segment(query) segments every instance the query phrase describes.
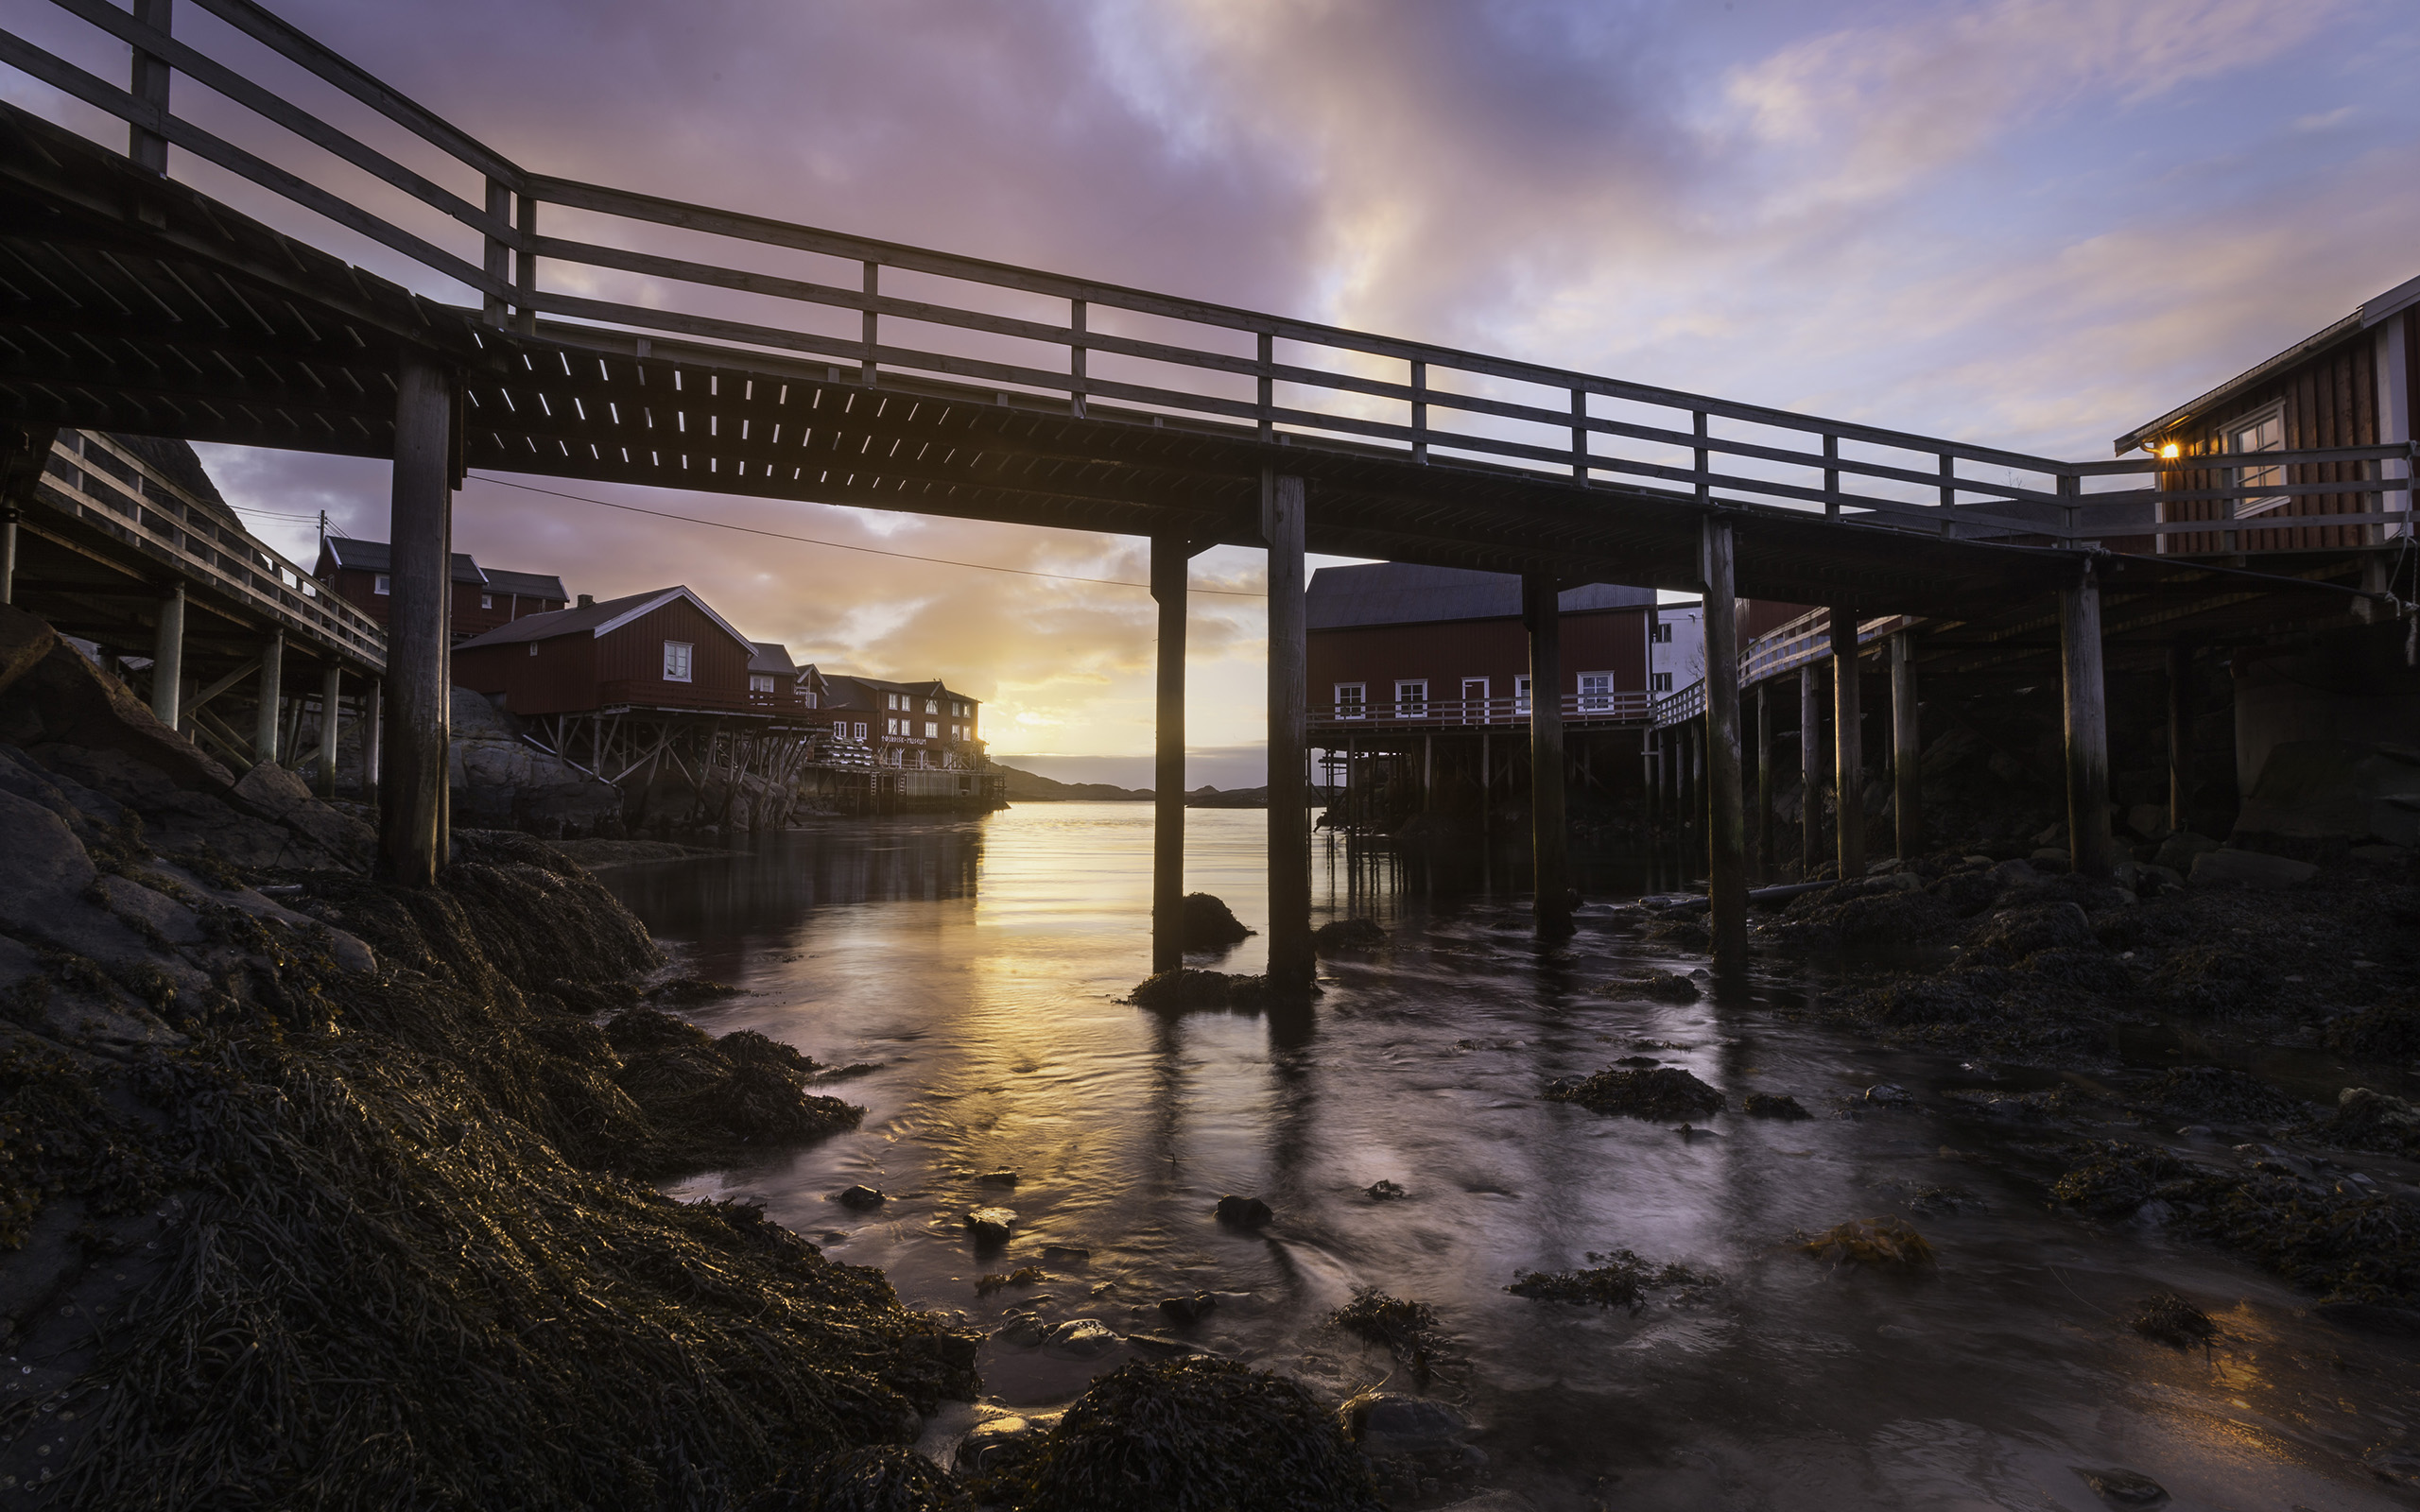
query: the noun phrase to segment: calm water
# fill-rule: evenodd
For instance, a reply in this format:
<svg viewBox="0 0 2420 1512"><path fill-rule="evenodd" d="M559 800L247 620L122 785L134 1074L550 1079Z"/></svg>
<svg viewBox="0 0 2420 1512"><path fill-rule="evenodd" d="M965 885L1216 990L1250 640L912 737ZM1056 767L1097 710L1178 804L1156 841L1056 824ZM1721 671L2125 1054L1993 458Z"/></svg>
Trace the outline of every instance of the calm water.
<svg viewBox="0 0 2420 1512"><path fill-rule="evenodd" d="M1159 1016L1118 1002L1147 968L1150 812L1140 804L1033 804L977 820L841 822L776 838L753 854L608 873L617 892L700 971L747 991L699 1015L712 1029L758 1028L830 1064L876 1067L832 1089L869 1109L861 1128L811 1149L682 1185L681 1195L749 1195L840 1259L884 1267L906 1300L997 1331L1018 1313L1166 1335L1160 1297L1209 1290L1219 1302L1190 1341L1341 1393L1389 1378L1394 1363L1322 1325L1360 1286L1434 1304L1455 1344L1433 1388L1477 1419L1492 1479L1548 1507L2104 1507L2075 1469L2119 1466L2156 1478L2183 1507L2278 1508L2420 1505L2362 1468L2364 1451L2419 1444L2420 1374L2408 1341L2374 1340L2308 1317L2295 1294L2239 1264L2137 1227L2095 1226L2045 1211L2039 1186L1995 1173L2023 1137L1951 1119L1932 1092L1992 1082L1993 1070L1879 1051L1780 1016L1807 988L1778 974L1735 1003L1672 1007L1625 999L1608 979L1650 965L1689 971L1703 963L1650 950L1596 902L1568 947L1530 941L1516 865L1476 858L1443 872L1318 843L1320 916L1374 918L1395 932L1388 953L1322 966L1323 996L1303 1013ZM1789 1091L1811 1108L1881 1080L1907 1086L1927 1110L1783 1125L1718 1114L1698 1137L1538 1100L1541 1083L1648 1053L1726 1091ZM1610 1314L1507 1296L1513 1276L1619 1247L1719 1271L1726 1283L1698 1303ZM1832 1268L1791 1248L1792 1231L1893 1213L1911 1217L1941 1252L1937 1271L1910 1278ZM1192 813L1187 881L1265 926L1260 812ZM1038 1409L1064 1403L1142 1345L1082 1361L994 1340L981 1359L988 1401ZM2216 1316L2228 1339L2206 1355L2155 1347L2121 1326L2134 1300L2172 1286ZM960 1225L967 1208L994 1203L1020 1214L1006 1251L978 1258ZM1260 1236L1221 1229L1209 1210L1227 1192L1262 1195L1278 1217ZM1599 857L1588 876L1592 899L1666 879ZM1909 1213L1910 1194L1944 1186L1972 1194L1957 1214ZM1046 1280L977 1297L978 1276L1042 1263ZM858 1181L890 1194L875 1215L851 1213L829 1195ZM1258 971L1260 938L1203 964ZM1089 1263L1043 1263L1046 1245L1088 1247ZM1396 1203L1363 1194L1382 1177L1409 1189ZM1006 1168L1020 1177L1012 1194L975 1178Z"/></svg>

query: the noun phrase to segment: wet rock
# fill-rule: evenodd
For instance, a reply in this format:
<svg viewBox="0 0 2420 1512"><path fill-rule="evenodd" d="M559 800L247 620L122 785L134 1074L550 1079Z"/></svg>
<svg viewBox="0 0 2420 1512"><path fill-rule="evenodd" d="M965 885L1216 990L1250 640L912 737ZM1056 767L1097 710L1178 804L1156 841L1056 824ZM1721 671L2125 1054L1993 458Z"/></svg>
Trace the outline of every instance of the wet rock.
<svg viewBox="0 0 2420 1512"><path fill-rule="evenodd" d="M2200 1066L2170 1068L2142 1090L2141 1101L2167 1113L2187 1115L2208 1121L2238 1125L2264 1125L2297 1120L2305 1114L2305 1106L2248 1073L2231 1068Z"/></svg>
<svg viewBox="0 0 2420 1512"><path fill-rule="evenodd" d="M1087 1264L1091 1258L1091 1251L1087 1247L1055 1245L1046 1245L1043 1250L1043 1258L1046 1263Z"/></svg>
<svg viewBox="0 0 2420 1512"><path fill-rule="evenodd" d="M1009 1471L1030 1457L1040 1446L1048 1429L1056 1424L1059 1415L1028 1417L1009 1412L978 1422L960 1442L954 1456L955 1467L962 1475L987 1477Z"/></svg>
<svg viewBox="0 0 2420 1512"><path fill-rule="evenodd" d="M2206 836L2187 832L2180 832L2167 837L2160 845L2153 858L2154 864L2181 874L2189 874L2199 855L2221 849L2219 842Z"/></svg>
<svg viewBox="0 0 2420 1512"><path fill-rule="evenodd" d="M1644 1307L1648 1291L1676 1287L1688 1294L1722 1284L1719 1277L1674 1262L1657 1266L1626 1248L1605 1253L1587 1253L1588 1267L1556 1272L1519 1272L1506 1292L1537 1300L1561 1301L1626 1308L1634 1314Z"/></svg>
<svg viewBox="0 0 2420 1512"><path fill-rule="evenodd" d="M2072 902L2057 902L2012 908L1994 916L1976 936L1973 943L1979 949L1996 950L2013 960L2022 960L2045 950L2099 946L2086 912Z"/></svg>
<svg viewBox="0 0 2420 1512"><path fill-rule="evenodd" d="M1131 992L1130 1001L1139 1006L1159 1009L1251 1007L1261 1002L1267 993L1266 977L1184 968L1150 976Z"/></svg>
<svg viewBox="0 0 2420 1512"><path fill-rule="evenodd" d="M994 1246L1007 1244L1019 1216L1014 1211L1004 1207L980 1207L970 1211L964 1216L963 1223L978 1246Z"/></svg>
<svg viewBox="0 0 2420 1512"><path fill-rule="evenodd" d="M2096 1216L2119 1217L2130 1215L2166 1189L2192 1176L2193 1168L2163 1149L2110 1140L2086 1145L2084 1156L2050 1186L2052 1199Z"/></svg>
<svg viewBox="0 0 2420 1512"><path fill-rule="evenodd" d="M1725 1103L1721 1094L1687 1071L1670 1066L1648 1070L1606 1070L1587 1078L1551 1083L1543 1094L1549 1100L1572 1102L1600 1114L1632 1116L1661 1121L1720 1111Z"/></svg>
<svg viewBox="0 0 2420 1512"><path fill-rule="evenodd" d="M1392 1180L1381 1178L1366 1190L1366 1194L1375 1201L1390 1201L1406 1199L1409 1194L1406 1188Z"/></svg>
<svg viewBox="0 0 2420 1512"><path fill-rule="evenodd" d="M849 1187L837 1194L834 1200L854 1211L869 1211L882 1206L887 1200L886 1194L878 1190L860 1183Z"/></svg>
<svg viewBox="0 0 2420 1512"><path fill-rule="evenodd" d="M1911 1108L1917 1100L1904 1089L1893 1084L1878 1084L1866 1088L1862 1093L1863 1099L1869 1105L1897 1108Z"/></svg>
<svg viewBox="0 0 2420 1512"><path fill-rule="evenodd" d="M840 1451L783 1470L771 1486L744 1503L744 1512L974 1512L974 1500L935 1463L904 1445L880 1445Z"/></svg>
<svg viewBox="0 0 2420 1512"><path fill-rule="evenodd" d="M2287 888L2308 881L2318 873L2317 866L2262 852L2233 850L2215 850L2197 855L2187 875L2189 885L2196 887L2228 886L2262 889Z"/></svg>
<svg viewBox="0 0 2420 1512"><path fill-rule="evenodd" d="M1219 1223L1245 1228L1257 1228L1273 1221L1273 1211L1259 1197L1249 1197L1230 1194L1220 1197L1214 1208L1214 1215Z"/></svg>
<svg viewBox="0 0 2420 1512"><path fill-rule="evenodd" d="M1425 1371L1426 1358L1432 1351L1431 1334L1438 1321L1434 1310L1426 1303L1395 1297L1373 1288L1357 1289L1352 1301L1329 1314L1329 1324L1366 1341L1382 1345L1397 1359L1415 1363L1416 1369Z"/></svg>
<svg viewBox="0 0 2420 1512"><path fill-rule="evenodd" d="M1196 1356L1175 1360L1132 1362L1096 1381L1047 1438L1025 1481L1021 1505L1051 1507L1052 1512L1377 1512L1380 1505L1364 1462L1337 1423L1299 1383L1226 1360Z"/></svg>
<svg viewBox="0 0 2420 1512"><path fill-rule="evenodd" d="M2144 1336L2182 1349L2207 1346L2216 1338L2219 1331L2208 1315L2174 1293L2161 1290L2138 1301L2127 1319L2129 1327Z"/></svg>
<svg viewBox="0 0 2420 1512"><path fill-rule="evenodd" d="M1042 1347L1050 1353L1070 1359L1094 1359L1115 1349L1122 1343L1121 1336L1098 1319L1079 1318L1064 1321L1047 1330L1041 1338Z"/></svg>
<svg viewBox="0 0 2420 1512"><path fill-rule="evenodd" d="M1229 948L1255 933L1242 924L1220 899L1207 893L1196 892L1184 895L1182 905L1182 940L1184 951L1209 951Z"/></svg>
<svg viewBox="0 0 2420 1512"><path fill-rule="evenodd" d="M1366 1454L1375 1458L1405 1456L1434 1460L1458 1459L1471 1425L1464 1416L1447 1403L1399 1392L1365 1391L1347 1400L1339 1411L1339 1419L1347 1437Z"/></svg>
<svg viewBox="0 0 2420 1512"><path fill-rule="evenodd" d="M987 1297L1011 1286L1037 1284L1047 1278L1040 1266L1027 1265L1004 1274L985 1274L978 1279L976 1289L978 1297Z"/></svg>
<svg viewBox="0 0 2420 1512"><path fill-rule="evenodd" d="M1019 1177L1015 1172L1007 1170L998 1170L979 1175L975 1178L977 1184L1012 1187L1018 1186Z"/></svg>
<svg viewBox="0 0 2420 1512"><path fill-rule="evenodd" d="M2167 1502L2169 1494L2157 1483L2136 1472L2116 1469L2088 1469L2078 1467L2076 1472L2091 1489L2112 1505L2130 1507L2152 1506Z"/></svg>
<svg viewBox="0 0 2420 1512"><path fill-rule="evenodd" d="M1389 942L1389 935L1381 926L1369 919L1354 919L1332 921L1322 925L1312 934L1315 951L1322 955L1345 952L1370 951L1385 947Z"/></svg>
<svg viewBox="0 0 2420 1512"><path fill-rule="evenodd" d="M1758 1092L1749 1092L1743 1100L1743 1111L1752 1116L1789 1120L1806 1120L1813 1117L1792 1095Z"/></svg>
<svg viewBox="0 0 2420 1512"><path fill-rule="evenodd" d="M1802 1236L1799 1247L1806 1253L1841 1264L1852 1263L1881 1267L1918 1268L1935 1263L1934 1248L1911 1226L1900 1219L1887 1217L1845 1222L1812 1237Z"/></svg>
<svg viewBox="0 0 2420 1512"><path fill-rule="evenodd" d="M1159 1310L1173 1322L1182 1326L1188 1326L1199 1322L1216 1309L1217 1300L1214 1295L1204 1290L1186 1297L1164 1298L1158 1304Z"/></svg>
<svg viewBox="0 0 2420 1512"><path fill-rule="evenodd" d="M2406 1100L2366 1088L2346 1088L2341 1092L2335 1114L2315 1128L2322 1137L2344 1146L2398 1154L2420 1154L2420 1108Z"/></svg>
<svg viewBox="0 0 2420 1512"><path fill-rule="evenodd" d="M2323 1040L2328 1048L2361 1058L2386 1060L2420 1060L2420 1004L2408 1000L2377 1005L2332 1020L2326 1024Z"/></svg>
<svg viewBox="0 0 2420 1512"><path fill-rule="evenodd" d="M1620 995L1644 998L1652 1001L1685 1004L1697 1002L1700 995L1697 984L1688 976L1669 971L1651 971L1643 974L1618 978L1610 984L1612 990Z"/></svg>
<svg viewBox="0 0 2420 1512"><path fill-rule="evenodd" d="M1049 1331L1049 1326L1034 1314L1022 1313L1014 1315L992 1335L995 1341L1019 1348L1034 1348L1041 1345Z"/></svg>

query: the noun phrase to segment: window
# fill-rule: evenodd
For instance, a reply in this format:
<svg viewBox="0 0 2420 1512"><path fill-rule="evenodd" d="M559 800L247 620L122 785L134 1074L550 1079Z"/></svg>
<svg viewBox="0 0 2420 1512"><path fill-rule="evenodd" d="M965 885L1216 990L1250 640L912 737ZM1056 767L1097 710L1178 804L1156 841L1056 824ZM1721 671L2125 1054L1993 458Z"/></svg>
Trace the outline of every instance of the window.
<svg viewBox="0 0 2420 1512"><path fill-rule="evenodd" d="M533 657L539 656L539 644L533 641L529 644L529 654Z"/></svg>
<svg viewBox="0 0 2420 1512"><path fill-rule="evenodd" d="M924 736L927 739L939 738L940 730L938 722L928 721L924 724Z"/></svg>
<svg viewBox="0 0 2420 1512"><path fill-rule="evenodd" d="M1651 691L1659 694L1668 694L1672 691L1672 674L1668 672L1657 672L1651 675Z"/></svg>
<svg viewBox="0 0 2420 1512"><path fill-rule="evenodd" d="M894 717L887 717L884 723L885 735L889 736L897 734L898 720Z"/></svg>
<svg viewBox="0 0 2420 1512"><path fill-rule="evenodd" d="M1612 675L1604 673L1582 673L1579 679L1580 709L1582 713L1610 711L1614 706L1614 683Z"/></svg>
<svg viewBox="0 0 2420 1512"><path fill-rule="evenodd" d="M1489 681L1486 678L1467 679L1461 679L1461 710L1463 723L1483 721L1488 717Z"/></svg>
<svg viewBox="0 0 2420 1512"><path fill-rule="evenodd" d="M667 641L663 644L664 653L664 680L687 683L693 679L693 665L694 648L691 643Z"/></svg>
<svg viewBox="0 0 2420 1512"><path fill-rule="evenodd" d="M772 694L775 690L775 679L771 675L751 674L749 683L751 693Z"/></svg>
<svg viewBox="0 0 2420 1512"><path fill-rule="evenodd" d="M1514 704L1513 713L1517 716L1528 716L1530 712L1531 679L1530 675L1515 675L1513 695Z"/></svg>
<svg viewBox="0 0 2420 1512"><path fill-rule="evenodd" d="M1659 621L1652 626L1651 641L1656 644L1672 644L1674 625L1669 621Z"/></svg>
<svg viewBox="0 0 2420 1512"><path fill-rule="evenodd" d="M483 610L493 610L494 606L493 593L483 593L480 596L480 607Z"/></svg>
<svg viewBox="0 0 2420 1512"><path fill-rule="evenodd" d="M2226 450L2235 454L2284 451L2283 407L2280 404L2254 419L2228 425ZM2232 486L2249 489L2279 485L2286 482L2283 466L2273 465L2235 469ZM2289 496L2247 497L2234 501L2237 517L2251 516L2272 511L2289 503Z"/></svg>
<svg viewBox="0 0 2420 1512"><path fill-rule="evenodd" d="M1340 719L1358 719L1366 716L1366 684L1360 683L1335 684L1336 715Z"/></svg>
<svg viewBox="0 0 2420 1512"><path fill-rule="evenodd" d="M869 732L869 728L866 722L856 722L855 727L855 739L861 742L867 740Z"/></svg>
<svg viewBox="0 0 2420 1512"><path fill-rule="evenodd" d="M934 699L925 699L924 712L928 714L935 714L939 713L939 701Z"/></svg>
<svg viewBox="0 0 2420 1512"><path fill-rule="evenodd" d="M1426 679L1397 680L1395 684L1395 713L1398 717L1409 718L1426 717L1427 713L1427 683Z"/></svg>
<svg viewBox="0 0 2420 1512"><path fill-rule="evenodd" d="M377 595L391 595L391 579L389 575L384 574L373 575L373 593Z"/></svg>

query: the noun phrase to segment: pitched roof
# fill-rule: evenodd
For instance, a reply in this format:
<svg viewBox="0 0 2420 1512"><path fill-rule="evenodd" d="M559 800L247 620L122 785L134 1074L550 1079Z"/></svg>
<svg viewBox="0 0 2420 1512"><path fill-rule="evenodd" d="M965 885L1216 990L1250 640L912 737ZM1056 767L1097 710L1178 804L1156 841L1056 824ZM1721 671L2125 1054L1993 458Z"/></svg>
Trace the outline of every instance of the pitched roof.
<svg viewBox="0 0 2420 1512"><path fill-rule="evenodd" d="M570 597L561 578L552 575L525 573L494 569L483 569L491 591L528 598L548 599L568 603Z"/></svg>
<svg viewBox="0 0 2420 1512"><path fill-rule="evenodd" d="M747 670L753 674L771 674L795 678L799 670L784 644L777 643L751 643L753 649Z"/></svg>
<svg viewBox="0 0 2420 1512"><path fill-rule="evenodd" d="M873 678L860 675L832 673L824 675L834 706L858 707L851 701L856 690L871 693L899 693L921 698L947 698L979 706L981 700L950 689L940 679L912 683Z"/></svg>
<svg viewBox="0 0 2420 1512"><path fill-rule="evenodd" d="M1318 568L1306 591L1306 627L1311 630L1363 626L1515 617L1521 613L1521 577L1459 568L1383 562ZM1592 583L1560 593L1559 603L1562 613L1645 607L1656 601L1653 589Z"/></svg>
<svg viewBox="0 0 2420 1512"><path fill-rule="evenodd" d="M676 599L684 599L754 655L756 646L685 585L675 586L574 608L527 615L457 644L457 651L490 645L550 640L583 633L599 638Z"/></svg>
<svg viewBox="0 0 2420 1512"><path fill-rule="evenodd" d="M323 543L321 571L329 561L339 569L383 573L392 573L391 546L389 542L362 541L330 535ZM487 586L490 579L469 554L456 553L451 556L451 581Z"/></svg>

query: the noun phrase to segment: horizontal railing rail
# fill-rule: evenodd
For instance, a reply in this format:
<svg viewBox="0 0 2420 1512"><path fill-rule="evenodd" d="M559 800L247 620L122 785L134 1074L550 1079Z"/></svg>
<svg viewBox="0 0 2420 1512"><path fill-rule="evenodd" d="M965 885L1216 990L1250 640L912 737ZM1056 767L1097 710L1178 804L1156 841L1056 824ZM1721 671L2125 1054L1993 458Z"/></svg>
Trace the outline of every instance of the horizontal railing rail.
<svg viewBox="0 0 2420 1512"><path fill-rule="evenodd" d="M1363 727L1383 730L1436 730L1468 727L1526 725L1530 715L1530 698L1508 696L1484 698L1348 702L1311 707L1308 712L1312 725ZM1645 723L1653 702L1651 695L1635 689L1599 693L1567 693L1559 699L1563 717L1568 723Z"/></svg>
<svg viewBox="0 0 2420 1512"><path fill-rule="evenodd" d="M1799 616L1754 639L1738 652L1739 686L1743 689L1832 657L1829 627L1829 610L1817 610ZM1659 729L1693 718L1704 713L1704 683L1702 678L1656 703L1652 721ZM1860 646L1883 640L1915 623L1910 616L1893 615L1859 621L1858 636Z"/></svg>
<svg viewBox="0 0 2420 1512"><path fill-rule="evenodd" d="M292 561L237 527L231 527L187 490L104 435L62 429L54 440L33 499L130 547L190 586L214 591L237 607L377 674L386 668L386 634L376 621Z"/></svg>
<svg viewBox="0 0 2420 1512"><path fill-rule="evenodd" d="M2408 500L2411 444L2260 454L2258 463L2154 457L2073 462L1437 346L644 195L529 171L248 0L188 0L237 33L333 87L447 164L429 174L299 105L251 73L101 0L51 0L59 10L135 51L132 88L122 88L11 32L0 31L0 62L130 125L130 155L164 164L171 146L233 173L470 292L489 324L562 341L634 346L660 333L711 344L731 361L821 358L830 378L875 386L946 380L1087 416L1095 400L1125 406L1111 418L1237 423L1263 440L1389 452L1418 462L1513 468L1585 489L1612 482L1657 488L1711 506L1817 510L1835 522L1966 538L2053 544L2208 535L2211 523L2169 518L2170 506L2278 497L2372 501L2357 507L2240 528L2348 527L2373 541L2410 525ZM2085 480L2198 469L2363 464L2370 477L2084 491ZM221 134L170 111L171 79L182 74L233 106ZM288 165L301 148L373 180L389 202L373 207ZM743 252L793 259L788 272L737 265ZM675 254L704 242L724 260Z"/></svg>

